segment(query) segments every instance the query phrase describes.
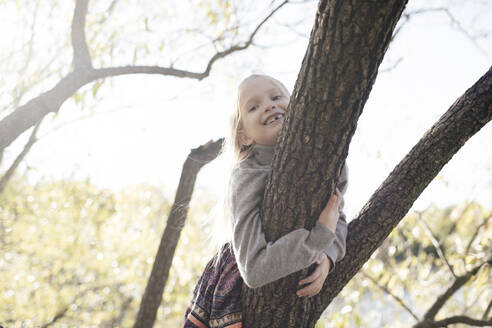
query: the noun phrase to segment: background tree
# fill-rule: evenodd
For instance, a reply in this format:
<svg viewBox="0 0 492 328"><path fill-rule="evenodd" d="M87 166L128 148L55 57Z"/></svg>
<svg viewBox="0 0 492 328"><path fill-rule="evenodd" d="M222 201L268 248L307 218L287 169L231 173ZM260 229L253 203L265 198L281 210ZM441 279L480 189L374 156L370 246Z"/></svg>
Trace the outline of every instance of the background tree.
<svg viewBox="0 0 492 328"><path fill-rule="evenodd" d="M50 17L57 11L63 11L63 6L57 3L45 4L38 1L31 3L34 17L30 26L30 36L26 43L11 52L7 59L26 48L22 61L6 63L8 73L7 80L20 81L12 85L5 95L1 109L2 115L0 122L0 153L26 130L37 124L49 113L57 113L66 100L72 97L78 102L83 103L89 90L79 91L86 85L91 84L90 92L95 97L106 78L123 75L142 74L152 74L201 80L209 76L213 65L219 60L236 52L244 50L251 46L256 35L265 23L289 1L284 1L278 5L272 7L266 15L251 27L242 23L236 11L242 8L232 7L225 1L200 1L195 5L203 10L196 10L201 19L194 22L196 26L189 27L184 31L171 32L169 40L159 40L157 49L155 40L145 43L137 42L129 47L119 43L118 34L122 25L116 27L108 24L108 20L119 5L118 0L111 1L107 7L101 7L101 2L95 5L88 21L89 0L76 0L70 27L51 29L63 39L69 37L70 47L63 47L50 56L48 61L32 70L31 67L33 62L38 13L44 11L50 11ZM172 25L172 13L176 4L161 5L157 12L162 12L164 17L143 11L136 20L144 23L144 34L155 32L149 27L154 20L156 27ZM173 47L165 47L166 41L172 44L177 42L176 37L186 39L187 35L192 35L195 42L203 43L196 48L173 54ZM4 176L0 185L0 191L34 142L36 129L27 145ZM144 62L151 61L164 51L171 55L166 56L167 65L159 66L159 60L148 65L136 63L141 56ZM174 68L183 62L183 58L194 61L191 70ZM71 52L71 63L61 61L60 56L67 56L67 52ZM120 64L128 54L131 47L133 57L123 65ZM15 1L0 3L5 7L13 6ZM194 66L203 62L203 69L195 71ZM59 49L60 39L53 38L55 42L54 46ZM62 67L52 68L52 62L61 63ZM15 70L7 66L19 64L22 66ZM115 28L109 33L103 30L109 26ZM57 80L55 75L61 75L61 79ZM124 42L128 42L128 35L125 36ZM41 94L36 94L39 89L43 90ZM118 58L113 53L122 54ZM243 32L244 28L252 31ZM178 43L176 48L182 50ZM205 61L202 56L209 57ZM69 31L69 34L59 33ZM23 100L30 96L28 101Z"/></svg>

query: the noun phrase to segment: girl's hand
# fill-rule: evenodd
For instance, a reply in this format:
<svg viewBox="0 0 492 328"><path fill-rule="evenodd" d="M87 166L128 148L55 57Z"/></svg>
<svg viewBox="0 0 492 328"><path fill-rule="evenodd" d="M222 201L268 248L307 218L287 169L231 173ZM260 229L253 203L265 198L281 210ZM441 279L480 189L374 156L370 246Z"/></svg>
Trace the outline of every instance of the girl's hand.
<svg viewBox="0 0 492 328"><path fill-rule="evenodd" d="M333 232L335 232L336 227L339 217L339 207L342 201L343 196L337 187L335 192L330 198L327 203L325 207L320 214L319 221L326 226Z"/></svg>
<svg viewBox="0 0 492 328"><path fill-rule="evenodd" d="M319 259L315 262L318 264L314 272L309 276L299 281L299 285L309 284L302 289L297 291L296 294L300 297L305 296L310 297L314 296L319 293L323 285L326 278L331 267L331 262L325 253L322 253L321 259Z"/></svg>

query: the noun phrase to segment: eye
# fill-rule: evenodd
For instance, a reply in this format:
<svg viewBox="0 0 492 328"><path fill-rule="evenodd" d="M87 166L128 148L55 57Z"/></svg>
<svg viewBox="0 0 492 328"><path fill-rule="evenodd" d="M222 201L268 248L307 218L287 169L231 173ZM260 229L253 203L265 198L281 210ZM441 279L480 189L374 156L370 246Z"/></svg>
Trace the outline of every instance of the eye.
<svg viewBox="0 0 492 328"><path fill-rule="evenodd" d="M276 101L277 100L281 98L282 96L281 95L277 95L277 96L272 97L272 100Z"/></svg>
<svg viewBox="0 0 492 328"><path fill-rule="evenodd" d="M253 106L249 108L248 112L250 112L256 109L256 106Z"/></svg>

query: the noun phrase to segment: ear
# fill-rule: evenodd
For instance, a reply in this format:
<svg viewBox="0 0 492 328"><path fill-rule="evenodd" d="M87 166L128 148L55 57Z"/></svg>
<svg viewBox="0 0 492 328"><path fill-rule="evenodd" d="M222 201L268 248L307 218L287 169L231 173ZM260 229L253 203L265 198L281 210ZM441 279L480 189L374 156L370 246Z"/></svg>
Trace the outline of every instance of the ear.
<svg viewBox="0 0 492 328"><path fill-rule="evenodd" d="M239 140L242 145L247 146L251 145L253 142L253 140L246 135L243 130L244 129L240 129L239 131L238 129Z"/></svg>

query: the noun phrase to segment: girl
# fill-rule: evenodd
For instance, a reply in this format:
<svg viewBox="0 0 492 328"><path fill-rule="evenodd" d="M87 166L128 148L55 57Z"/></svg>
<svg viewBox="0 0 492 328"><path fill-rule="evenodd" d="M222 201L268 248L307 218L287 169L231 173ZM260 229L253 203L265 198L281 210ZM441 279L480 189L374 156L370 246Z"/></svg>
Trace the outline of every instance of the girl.
<svg viewBox="0 0 492 328"><path fill-rule="evenodd" d="M317 263L316 268L313 273L298 283L306 286L296 292L298 297L310 297L316 295L321 289L328 273L332 271L336 262L342 259L345 254L345 242L347 231L347 225L343 211L343 198L347 185L347 168L344 164L339 184L341 191L337 188L335 194L331 196L312 230L298 229L293 231L273 242L267 243L261 227L260 209L274 151L274 147L284 119L290 97L289 93L283 84L274 78L264 75L252 75L240 83L236 109L231 121L231 138L227 140L224 148L230 147L233 154L233 162L227 197L227 206L232 226L232 240L224 245L220 251L207 265L194 291L194 297L186 311L184 327L241 327L241 311L240 296L242 281L250 288L257 288Z"/></svg>

